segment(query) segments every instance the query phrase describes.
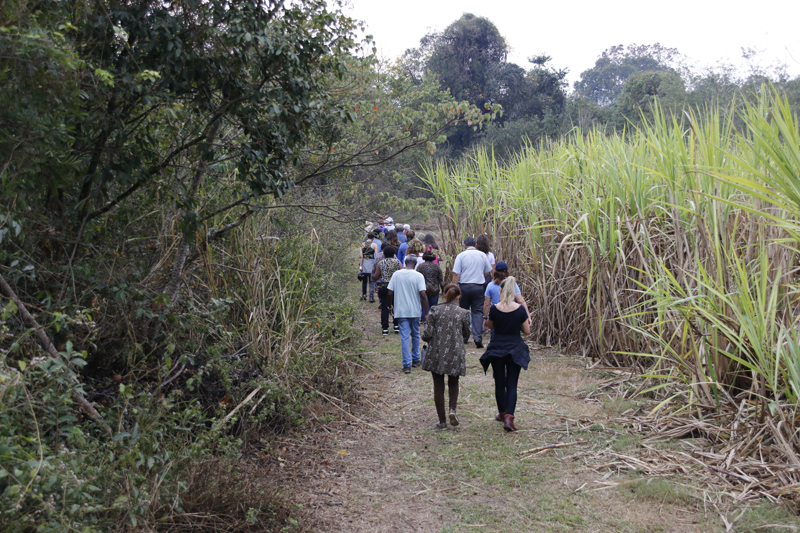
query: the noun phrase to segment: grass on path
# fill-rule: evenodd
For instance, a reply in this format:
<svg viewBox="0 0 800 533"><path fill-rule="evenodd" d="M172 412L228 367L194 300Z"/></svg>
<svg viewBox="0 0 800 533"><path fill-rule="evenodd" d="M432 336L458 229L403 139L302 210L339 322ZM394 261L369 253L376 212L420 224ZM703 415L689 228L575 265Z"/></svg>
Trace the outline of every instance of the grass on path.
<svg viewBox="0 0 800 533"><path fill-rule="evenodd" d="M595 389L603 376L585 369L586 359L563 355L553 348L533 347L531 366L521 374L516 421L519 432L507 435L496 421L491 372L485 376L478 362L480 352L469 345L466 378L462 378L458 412L461 425L445 430L433 429L437 419L432 397L432 383L429 373L414 369L411 375L402 375L399 336L381 337L377 304L364 303L361 391L364 404L347 415L343 414L354 406L337 405L336 399L320 399L312 409L318 423L310 424L308 432L283 442L271 460L275 472L282 475L292 499L312 510L316 524L310 529L356 532L570 531L589 532L726 532L723 517L734 524L729 531L800 531L800 522L783 508L769 505L716 508L690 478L648 477L638 473L625 473L593 463L587 452L609 448L618 453L636 455L642 439L613 420L635 403L626 400L584 401L587 392ZM517 452L554 444L581 440L588 444L557 448L534 458L521 460Z"/></svg>

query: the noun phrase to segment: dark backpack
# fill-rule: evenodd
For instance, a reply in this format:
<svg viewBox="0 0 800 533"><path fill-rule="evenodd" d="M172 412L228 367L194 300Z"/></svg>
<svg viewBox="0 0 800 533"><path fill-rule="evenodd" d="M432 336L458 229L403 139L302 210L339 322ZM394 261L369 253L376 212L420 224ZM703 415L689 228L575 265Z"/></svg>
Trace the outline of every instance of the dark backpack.
<svg viewBox="0 0 800 533"><path fill-rule="evenodd" d="M439 287L433 285L426 282L426 295L430 298L435 296L439 294Z"/></svg>
<svg viewBox="0 0 800 533"><path fill-rule="evenodd" d="M366 242L362 249L362 257L365 259L374 259L375 257L375 252L370 243L368 245Z"/></svg>

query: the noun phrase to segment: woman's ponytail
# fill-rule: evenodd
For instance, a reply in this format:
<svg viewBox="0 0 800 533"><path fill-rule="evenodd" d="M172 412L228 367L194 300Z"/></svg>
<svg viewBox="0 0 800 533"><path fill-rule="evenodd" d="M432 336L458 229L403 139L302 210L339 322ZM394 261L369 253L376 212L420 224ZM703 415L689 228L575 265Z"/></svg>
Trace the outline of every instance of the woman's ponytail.
<svg viewBox="0 0 800 533"><path fill-rule="evenodd" d="M444 291L444 295L446 302L450 303L457 299L461 294L461 290L456 284L450 284L445 287Z"/></svg>

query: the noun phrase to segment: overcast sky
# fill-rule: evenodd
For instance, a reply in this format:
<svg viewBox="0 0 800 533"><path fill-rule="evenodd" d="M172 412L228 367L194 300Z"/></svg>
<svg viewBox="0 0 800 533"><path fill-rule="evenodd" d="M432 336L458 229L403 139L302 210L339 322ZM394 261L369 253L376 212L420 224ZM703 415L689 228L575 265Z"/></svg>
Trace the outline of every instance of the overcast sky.
<svg viewBox="0 0 800 533"><path fill-rule="evenodd" d="M491 19L510 46L509 61L528 69L527 57L544 53L552 57L551 65L556 68L568 68L570 87L584 69L590 68L603 50L615 44L655 44L677 48L695 66L713 66L721 60L745 68L741 47L759 49L758 63L764 67L784 63L792 77L800 75L800 0L723 1L715 0L674 0L670 2L646 2L629 0L552 2L535 2L520 0L479 1L471 0L349 0L347 14L366 23L368 33L373 35L380 55L387 58L397 57L407 49L418 46L420 38L431 31L441 31L466 12Z"/></svg>

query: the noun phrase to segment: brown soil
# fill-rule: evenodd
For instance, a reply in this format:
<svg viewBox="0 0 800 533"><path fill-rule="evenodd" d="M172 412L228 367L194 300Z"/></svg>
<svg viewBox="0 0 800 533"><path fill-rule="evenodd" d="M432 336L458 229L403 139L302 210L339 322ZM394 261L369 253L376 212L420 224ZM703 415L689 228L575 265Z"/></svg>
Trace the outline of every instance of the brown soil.
<svg viewBox="0 0 800 533"><path fill-rule="evenodd" d="M335 532L560 531L611 532L693 532L726 531L724 521L752 524L748 528L732 526L727 531L797 531L798 523L782 516L780 524L760 509L721 507L724 497L711 497L694 484L691 476L654 478L637 472L627 473L594 460L593 451L610 449L635 456L642 440L614 421L629 404L585 398L607 376L586 369L587 359L565 355L553 348L532 346L532 364L521 376L516 421L519 432L506 435L495 419L492 373L485 376L478 362L479 351L469 344L467 377L461 380L458 427L437 431L430 374L415 368L410 376L402 374L398 335L380 336L377 304L363 303L363 369L359 376L361 405L347 405L334 398L321 398L311 407L313 420L302 434L280 440L265 460L272 475L280 480L283 496L308 510L306 529ZM584 442L551 450L533 459L521 460L518 452L544 445Z"/></svg>

